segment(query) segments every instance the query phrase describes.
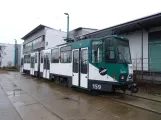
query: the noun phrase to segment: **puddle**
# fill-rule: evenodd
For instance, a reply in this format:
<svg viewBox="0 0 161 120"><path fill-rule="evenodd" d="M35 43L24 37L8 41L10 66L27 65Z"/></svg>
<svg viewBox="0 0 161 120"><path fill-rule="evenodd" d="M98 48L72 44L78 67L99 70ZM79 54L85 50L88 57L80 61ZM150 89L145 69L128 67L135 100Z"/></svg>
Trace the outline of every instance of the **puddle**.
<svg viewBox="0 0 161 120"><path fill-rule="evenodd" d="M12 91L6 91L7 96L8 95L12 95L15 96L17 94L21 94L26 92L22 91L22 89L18 88L16 89L15 89Z"/></svg>
<svg viewBox="0 0 161 120"><path fill-rule="evenodd" d="M66 96L66 97L59 98L56 100L66 100L73 101L79 103L79 101L73 99Z"/></svg>

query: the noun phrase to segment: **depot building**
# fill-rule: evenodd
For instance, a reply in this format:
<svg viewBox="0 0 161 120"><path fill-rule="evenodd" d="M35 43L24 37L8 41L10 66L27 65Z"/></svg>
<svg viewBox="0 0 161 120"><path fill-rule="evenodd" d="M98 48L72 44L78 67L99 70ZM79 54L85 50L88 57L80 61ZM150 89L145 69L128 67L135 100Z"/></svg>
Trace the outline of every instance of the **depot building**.
<svg viewBox="0 0 161 120"><path fill-rule="evenodd" d="M91 38L102 37L110 35L119 35L128 38L129 40L131 55L132 62L134 70L141 70L144 72L161 72L161 13L157 14L156 14L139 19L122 24L117 25L112 27L100 30L87 34L83 36L78 36L77 39L86 38Z"/></svg>

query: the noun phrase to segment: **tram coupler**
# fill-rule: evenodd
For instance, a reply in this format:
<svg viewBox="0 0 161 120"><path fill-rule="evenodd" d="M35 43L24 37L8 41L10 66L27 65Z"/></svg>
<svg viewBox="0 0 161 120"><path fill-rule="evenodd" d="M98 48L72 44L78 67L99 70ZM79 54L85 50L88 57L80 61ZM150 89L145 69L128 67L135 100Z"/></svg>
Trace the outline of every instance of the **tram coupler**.
<svg viewBox="0 0 161 120"><path fill-rule="evenodd" d="M132 92L130 93L137 93L138 92L138 88L137 84L132 82L132 84L131 82L128 86L128 90Z"/></svg>

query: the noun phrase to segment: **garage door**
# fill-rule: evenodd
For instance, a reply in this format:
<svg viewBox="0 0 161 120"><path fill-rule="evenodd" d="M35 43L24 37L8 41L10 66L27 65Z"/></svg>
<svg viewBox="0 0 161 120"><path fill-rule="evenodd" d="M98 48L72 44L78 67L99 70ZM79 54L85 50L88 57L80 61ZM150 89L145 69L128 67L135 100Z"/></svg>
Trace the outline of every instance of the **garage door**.
<svg viewBox="0 0 161 120"><path fill-rule="evenodd" d="M161 31L159 31L155 32L149 33L149 70L152 71L161 72Z"/></svg>

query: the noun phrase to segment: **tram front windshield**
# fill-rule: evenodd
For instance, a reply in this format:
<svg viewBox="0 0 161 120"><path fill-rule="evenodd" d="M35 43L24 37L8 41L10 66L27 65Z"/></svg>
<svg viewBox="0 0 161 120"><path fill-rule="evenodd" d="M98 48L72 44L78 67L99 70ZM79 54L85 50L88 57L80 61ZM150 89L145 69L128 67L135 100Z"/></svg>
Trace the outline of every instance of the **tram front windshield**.
<svg viewBox="0 0 161 120"><path fill-rule="evenodd" d="M118 56L118 62L121 63L127 63L127 64L131 63L131 57L130 53L129 42L124 40L117 39L116 41Z"/></svg>

